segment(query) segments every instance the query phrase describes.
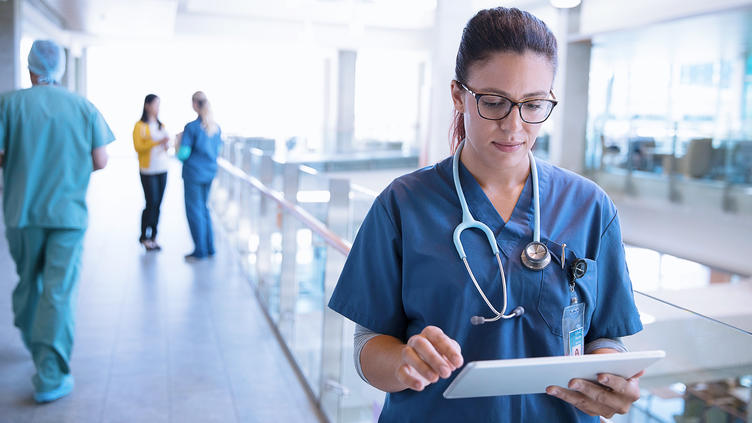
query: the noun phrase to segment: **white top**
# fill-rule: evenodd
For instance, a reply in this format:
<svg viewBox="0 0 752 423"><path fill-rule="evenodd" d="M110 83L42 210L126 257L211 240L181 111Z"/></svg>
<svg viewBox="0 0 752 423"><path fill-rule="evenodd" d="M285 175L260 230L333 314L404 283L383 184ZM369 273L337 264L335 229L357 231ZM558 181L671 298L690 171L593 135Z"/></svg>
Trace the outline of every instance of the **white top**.
<svg viewBox="0 0 752 423"><path fill-rule="evenodd" d="M151 149L150 154L151 155L149 168L140 168L140 172L143 174L148 175L158 174L167 172L169 167L169 157L164 145L156 145ZM169 137L169 134L164 126L160 130L156 121L149 124L150 137L153 141L158 142L166 136Z"/></svg>

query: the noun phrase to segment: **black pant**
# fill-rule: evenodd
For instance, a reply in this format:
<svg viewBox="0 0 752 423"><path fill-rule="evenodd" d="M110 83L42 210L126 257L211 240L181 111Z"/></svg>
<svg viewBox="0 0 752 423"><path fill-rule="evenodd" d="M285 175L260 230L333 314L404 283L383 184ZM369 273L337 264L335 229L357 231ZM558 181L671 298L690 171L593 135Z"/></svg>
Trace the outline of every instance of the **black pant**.
<svg viewBox="0 0 752 423"><path fill-rule="evenodd" d="M142 213L140 242L148 239L155 240L157 233L157 228L159 217L161 204L166 185L167 173L163 173L150 175L140 174L141 183L144 191L146 204Z"/></svg>

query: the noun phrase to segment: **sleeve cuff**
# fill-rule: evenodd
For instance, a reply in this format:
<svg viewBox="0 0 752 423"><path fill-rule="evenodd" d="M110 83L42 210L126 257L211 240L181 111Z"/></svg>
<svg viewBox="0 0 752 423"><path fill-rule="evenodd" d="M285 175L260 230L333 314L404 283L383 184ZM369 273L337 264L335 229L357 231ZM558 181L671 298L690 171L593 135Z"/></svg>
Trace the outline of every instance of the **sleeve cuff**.
<svg viewBox="0 0 752 423"><path fill-rule="evenodd" d="M370 330L358 324L356 324L354 336L354 362L356 371L363 381L370 385L370 383L363 374L360 358L361 353L366 343L375 337L381 335L381 334Z"/></svg>
<svg viewBox="0 0 752 423"><path fill-rule="evenodd" d="M627 347L618 339L605 338L600 338L585 344L585 354L590 354L597 349L608 348L616 350L621 353L629 351Z"/></svg>

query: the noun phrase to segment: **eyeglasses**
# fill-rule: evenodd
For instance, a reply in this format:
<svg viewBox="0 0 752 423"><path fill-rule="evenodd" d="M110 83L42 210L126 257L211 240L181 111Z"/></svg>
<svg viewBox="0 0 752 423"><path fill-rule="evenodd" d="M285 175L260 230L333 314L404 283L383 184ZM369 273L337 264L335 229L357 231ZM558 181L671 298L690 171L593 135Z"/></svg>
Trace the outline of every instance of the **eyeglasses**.
<svg viewBox="0 0 752 423"><path fill-rule="evenodd" d="M488 120L501 120L508 116L514 106L518 106L519 113L522 120L527 123L534 124L538 124L544 122L550 115L554 107L559 102L554 99L532 99L516 102L504 96L496 94L487 94L477 93L471 90L461 82L456 81L461 87L473 95L476 100L478 112L481 117ZM551 91L551 96L554 96Z"/></svg>

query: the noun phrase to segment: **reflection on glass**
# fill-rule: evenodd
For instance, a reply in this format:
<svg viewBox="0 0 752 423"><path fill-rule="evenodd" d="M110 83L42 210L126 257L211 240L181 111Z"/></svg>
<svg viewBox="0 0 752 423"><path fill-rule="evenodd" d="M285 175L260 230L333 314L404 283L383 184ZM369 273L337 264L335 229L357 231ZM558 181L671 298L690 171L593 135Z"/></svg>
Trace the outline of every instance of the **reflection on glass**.
<svg viewBox="0 0 752 423"><path fill-rule="evenodd" d="M752 8L743 10L692 18L599 36L594 42L591 58L588 128L588 168L610 170L618 169L662 175L671 175L685 180L722 181L737 184L752 184L752 110L749 106L751 93L752 62L747 35L752 28Z"/></svg>
<svg viewBox="0 0 752 423"><path fill-rule="evenodd" d="M738 330L674 307L637 293L634 297L640 312L652 316L653 320L640 333L622 339L631 350L664 349L667 358L651 367L640 380L642 390L641 399L635 403L629 415L613 417L613 422L659 422L663 423L688 422L722 422L747 423L750 416L750 389L749 382L752 372L752 334Z"/></svg>

